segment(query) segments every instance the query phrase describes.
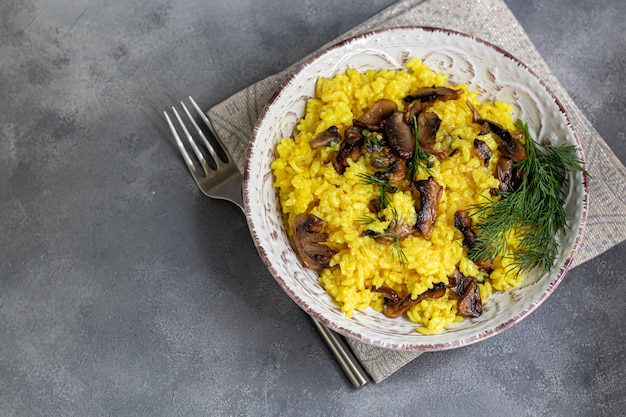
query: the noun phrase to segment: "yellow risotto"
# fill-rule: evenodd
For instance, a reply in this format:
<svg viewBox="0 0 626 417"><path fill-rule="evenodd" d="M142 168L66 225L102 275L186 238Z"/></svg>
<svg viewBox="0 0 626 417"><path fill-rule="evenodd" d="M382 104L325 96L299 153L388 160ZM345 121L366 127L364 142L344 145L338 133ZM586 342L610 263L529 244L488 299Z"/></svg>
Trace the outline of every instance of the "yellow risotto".
<svg viewBox="0 0 626 417"><path fill-rule="evenodd" d="M312 214L323 221L322 231L328 238L321 243L332 250L327 266L319 270L319 282L348 317L356 310L374 309L382 313L390 292L403 299L414 299L434 288L448 286L450 277L457 271L468 277L475 277L482 303L495 291L504 291L520 284L520 274L510 273L506 259L495 259L487 269L469 259L463 233L455 226L455 213L494 197L492 191L501 185L496 173L501 155L498 146L501 140L492 133L481 134L479 125L473 122L471 105L485 118L512 132L516 131L512 106L504 102L478 102L477 91L469 91L466 85L453 86L461 95L456 99L429 101L426 110L437 115L440 122L430 154L410 182L433 180L442 188L432 231L427 239L419 233L412 233L389 244L382 244L373 236L383 236L393 221L414 225L419 221L415 192L405 187L394 188L386 196L386 204L373 209L372 202L381 200L381 187L363 180L376 171L369 154L363 150L355 159L347 159L344 173L339 173L333 162L342 145L336 141L314 149L309 142L334 125L341 138L349 127L379 100L388 98L396 103L398 111L406 111L408 103L404 98L421 88L447 85L447 76L433 71L419 59L412 58L406 64L406 70L398 71L386 70L361 72L349 70L332 78L320 78L317 82L315 96L306 103L306 113L299 123L293 138L283 138L276 149L276 158L272 165L274 181L289 232L293 234L294 221L299 214ZM431 335L464 318L460 313L458 297L448 289L443 296L425 298L401 314L416 324L417 332ZM476 155L475 140L478 136L493 154L487 162Z"/></svg>

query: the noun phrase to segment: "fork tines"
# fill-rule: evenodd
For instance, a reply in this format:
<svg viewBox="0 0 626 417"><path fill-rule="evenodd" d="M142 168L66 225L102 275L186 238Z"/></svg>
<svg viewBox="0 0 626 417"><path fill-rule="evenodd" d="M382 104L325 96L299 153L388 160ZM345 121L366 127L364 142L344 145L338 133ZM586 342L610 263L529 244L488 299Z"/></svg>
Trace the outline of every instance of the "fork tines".
<svg viewBox="0 0 626 417"><path fill-rule="evenodd" d="M182 108L187 117L188 121L194 127L196 139L192 134L174 106L171 110L178 123L178 130L167 111L163 111L168 124L187 167L200 190L209 197L225 199L242 206L241 189L241 176L232 158L223 144L216 138L217 143L214 145L208 140L206 135L200 127L186 105L181 101ZM198 116L210 130L210 122L193 98L188 97ZM181 136L178 131L183 132ZM189 147L193 152L189 152Z"/></svg>
<svg viewBox="0 0 626 417"><path fill-rule="evenodd" d="M221 159L192 115L185 104L181 101L181 105L189 120L195 129L203 145L210 155L215 165L216 170L223 169L225 164L229 162L228 158ZM205 174L214 169L207 163L205 156L201 151L196 142L184 123L175 107L172 107L172 111L189 144L202 168ZM166 118L169 126L176 141L179 149L185 161L189 168L193 167L196 174L198 173L186 148L172 122L167 112L164 112ZM200 117L209 128L210 123L193 98L189 97L191 103Z"/></svg>

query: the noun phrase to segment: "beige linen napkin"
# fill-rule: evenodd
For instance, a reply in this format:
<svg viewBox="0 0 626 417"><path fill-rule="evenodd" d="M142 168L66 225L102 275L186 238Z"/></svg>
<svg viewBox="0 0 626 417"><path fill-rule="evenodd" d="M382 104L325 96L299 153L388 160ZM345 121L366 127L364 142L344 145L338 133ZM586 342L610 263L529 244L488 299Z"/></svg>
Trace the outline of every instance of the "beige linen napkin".
<svg viewBox="0 0 626 417"><path fill-rule="evenodd" d="M585 117L552 73L512 13L502 0L479 0L470 7L465 0L401 0L348 32L333 42L370 30L398 26L433 26L452 29L478 37L502 47L532 68L561 101L568 113L581 141L592 179L590 183L590 205L585 236L574 260L573 267L598 255L624 240L626 230L626 169ZM214 133L226 142L238 165L242 169L251 132L264 106L283 81L298 67L297 63L280 73L262 80L210 109L207 114L211 122ZM415 352L394 351L375 347L349 339L348 343L364 367L376 382L380 382L419 355Z"/></svg>

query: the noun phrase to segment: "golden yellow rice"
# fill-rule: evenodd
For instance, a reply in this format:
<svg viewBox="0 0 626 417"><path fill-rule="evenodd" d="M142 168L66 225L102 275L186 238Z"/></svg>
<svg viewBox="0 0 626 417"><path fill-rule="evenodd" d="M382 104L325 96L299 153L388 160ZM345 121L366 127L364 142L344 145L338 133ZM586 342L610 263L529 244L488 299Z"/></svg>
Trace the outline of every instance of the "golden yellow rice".
<svg viewBox="0 0 626 417"><path fill-rule="evenodd" d="M370 288L384 286L394 289L398 294L416 296L441 282L446 283L457 267L464 275L478 277L483 304L494 291L503 291L518 285L520 278L517 274L505 273L506 260L495 260L490 276L483 272L468 258L462 244L463 236L454 226L454 213L483 201L499 183L494 174L500 154L495 140L491 133L480 137L494 153L487 168L474 154L474 141L479 131L466 104L468 100L476 107L483 118L496 122L511 132L515 130L511 104L503 102L478 102L476 91L469 92L467 85L456 85L464 91L459 100L435 101L431 109L441 120L434 149L458 152L442 160L435 159L431 171L433 178L444 188L431 240L411 235L399 243L407 259L403 265L389 247L361 234L366 228L384 230L389 222L364 226L358 219L371 214L367 206L379 194L376 186L364 184L358 174L375 171L362 156L358 162L351 162L343 175L338 174L330 163L339 145L311 149L309 142L315 135L335 125L341 133L380 98L394 99L400 111L404 110L403 98L422 87L447 85L447 76L433 71L419 59L412 58L406 64L406 71L385 70L360 72L349 70L332 78L321 78L317 81L315 97L308 99L305 116L299 122L294 138L284 138L276 148L276 158L272 165L275 186L290 233L295 215L302 213L314 214L326 222L324 231L330 235L326 244L336 251L329 268L321 271L319 281L348 317L356 310L371 308L382 312L384 297ZM457 311L457 300L447 296L437 299L427 299L411 308L406 315L423 335L437 333L451 324L463 320ZM413 198L409 192L393 193L391 205L408 224L415 224L417 216ZM429 175L421 170L417 179L426 179Z"/></svg>

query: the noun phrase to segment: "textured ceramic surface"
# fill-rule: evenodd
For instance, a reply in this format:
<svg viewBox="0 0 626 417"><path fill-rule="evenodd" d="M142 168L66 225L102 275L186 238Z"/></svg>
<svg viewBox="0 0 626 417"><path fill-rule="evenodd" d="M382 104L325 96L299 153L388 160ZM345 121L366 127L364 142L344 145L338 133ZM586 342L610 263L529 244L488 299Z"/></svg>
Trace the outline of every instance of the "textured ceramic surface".
<svg viewBox="0 0 626 417"><path fill-rule="evenodd" d="M371 309L355 313L348 319L317 281L317 273L303 267L291 246L281 217L270 166L274 158L274 148L281 138L292 136L297 123L304 113L305 101L314 94L315 81L319 77L330 77L349 69L401 69L408 58L416 57L422 59L434 70L449 74L449 84L467 83L471 90L479 90L479 100L502 100L513 104L516 115L528 123L531 135L545 143L576 145L582 158L580 145L563 108L558 100L524 64L500 48L469 36L441 29L410 27L373 32L344 41L330 48L299 68L276 93L264 110L254 131L248 151L244 179L244 196L248 222L257 249L277 282L301 308L331 328L344 335L381 347L406 350L435 350L455 348L485 339L513 325L538 307L563 279L581 239L588 207L588 192L586 178L579 173L572 174L566 206L570 227L561 240L560 253L553 269L547 274L529 273L521 286L508 292L496 293L485 302L483 314L478 318L465 320L436 335L424 336L415 331L416 325L403 318L391 319Z"/></svg>

